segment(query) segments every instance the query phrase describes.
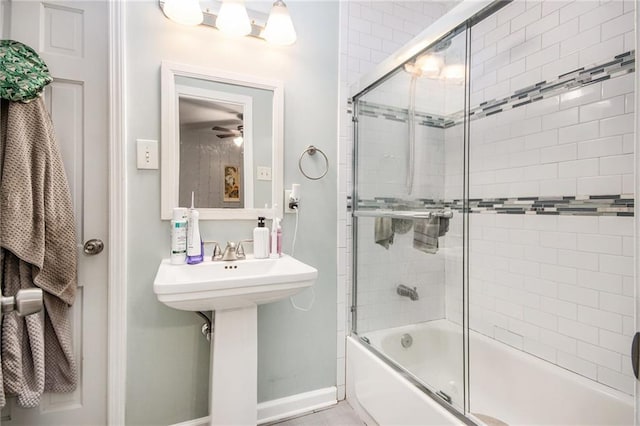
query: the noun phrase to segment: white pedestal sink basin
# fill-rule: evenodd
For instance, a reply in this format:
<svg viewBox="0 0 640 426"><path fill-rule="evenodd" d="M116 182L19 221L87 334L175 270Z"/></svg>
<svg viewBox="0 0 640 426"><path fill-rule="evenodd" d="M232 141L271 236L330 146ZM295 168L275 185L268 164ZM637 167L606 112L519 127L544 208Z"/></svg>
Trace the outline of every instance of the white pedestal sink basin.
<svg viewBox="0 0 640 426"><path fill-rule="evenodd" d="M154 291L160 301L175 309L194 311L215 310L215 330L211 342L210 425L255 425L257 421L257 305L276 301L295 294L313 284L319 273L316 269L289 256L284 255L277 259L247 259L228 262L220 261L206 262L196 265L172 265L167 258L160 265L154 281Z"/></svg>

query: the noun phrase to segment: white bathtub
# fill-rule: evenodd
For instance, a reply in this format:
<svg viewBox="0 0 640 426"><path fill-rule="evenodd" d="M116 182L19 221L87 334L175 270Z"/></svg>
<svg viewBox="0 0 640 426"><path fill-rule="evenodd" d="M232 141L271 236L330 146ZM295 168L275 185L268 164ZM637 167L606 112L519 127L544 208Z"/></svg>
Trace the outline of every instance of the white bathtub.
<svg viewBox="0 0 640 426"><path fill-rule="evenodd" d="M634 418L633 397L619 392L472 331L470 335L470 412L486 420L488 416L511 425L632 425ZM356 339L349 337L347 347L347 391L350 402L379 424L427 425L460 424L460 420L422 394L408 381L382 362ZM428 384L433 392L442 391L451 397L453 406L463 406L462 353L461 327L444 319L422 324L402 327L364 334L374 346ZM409 333L413 339L413 345L404 349L400 343L402 335Z"/></svg>

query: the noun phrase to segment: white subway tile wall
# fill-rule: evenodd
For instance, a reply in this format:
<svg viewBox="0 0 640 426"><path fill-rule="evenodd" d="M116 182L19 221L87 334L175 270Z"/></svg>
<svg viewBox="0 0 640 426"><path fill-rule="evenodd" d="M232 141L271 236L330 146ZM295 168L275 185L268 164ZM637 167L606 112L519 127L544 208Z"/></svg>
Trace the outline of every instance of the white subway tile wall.
<svg viewBox="0 0 640 426"><path fill-rule="evenodd" d="M470 214L470 327L498 340L626 393L633 394L634 384L628 352L634 323L633 272L633 252L630 248L633 232L633 217ZM574 196L628 194L633 198L633 115L629 110L634 94L634 74L629 74L561 93L510 111L472 121L470 136L470 198ZM625 41L633 30L634 1L546 1L527 9L517 0L472 30L472 43L480 43L484 48L471 55L471 80L472 104L507 96L513 91L545 80L549 82L579 67L605 62L635 46ZM455 290L461 276L447 273L447 318L460 322L461 293ZM502 32L502 42L513 39L522 42L510 48L510 56L497 58L502 45L491 34L498 29ZM496 61L501 69L510 69L501 76L510 82L509 86L495 83ZM459 150L446 145L445 159L449 150ZM524 57L526 68L519 65Z"/></svg>
<svg viewBox="0 0 640 426"><path fill-rule="evenodd" d="M633 276L633 252L623 253L623 240L633 235L633 217L529 215L517 215L515 221L509 215L487 214L470 214L470 327L527 352L527 347L546 347L532 354L570 369L629 394L633 394L634 380L630 372L629 347L632 331L623 329L623 321L633 321L634 293L624 290L623 281ZM447 318L460 322L460 295L447 292ZM447 274L447 290L459 286L458 275L450 280Z"/></svg>
<svg viewBox="0 0 640 426"><path fill-rule="evenodd" d="M359 117L362 140L366 140L366 149L362 149L359 153L358 163L359 195L360 199L372 199L376 197L401 197L407 193L406 183L408 142L407 129L408 123L364 116ZM444 129L422 126L416 126L416 133L415 158L422 159L420 167L416 167L414 174L413 193L418 194L423 198L442 199L444 192ZM461 195L460 189L457 196Z"/></svg>

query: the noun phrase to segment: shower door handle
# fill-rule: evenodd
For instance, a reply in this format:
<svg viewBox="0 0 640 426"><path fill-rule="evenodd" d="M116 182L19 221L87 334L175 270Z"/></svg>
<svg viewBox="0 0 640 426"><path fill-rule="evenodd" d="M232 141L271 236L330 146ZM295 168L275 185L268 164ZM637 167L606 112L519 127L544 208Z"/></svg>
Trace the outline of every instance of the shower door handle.
<svg viewBox="0 0 640 426"><path fill-rule="evenodd" d="M640 344L640 332L636 332L632 342L631 355L633 371L637 380L639 378Z"/></svg>

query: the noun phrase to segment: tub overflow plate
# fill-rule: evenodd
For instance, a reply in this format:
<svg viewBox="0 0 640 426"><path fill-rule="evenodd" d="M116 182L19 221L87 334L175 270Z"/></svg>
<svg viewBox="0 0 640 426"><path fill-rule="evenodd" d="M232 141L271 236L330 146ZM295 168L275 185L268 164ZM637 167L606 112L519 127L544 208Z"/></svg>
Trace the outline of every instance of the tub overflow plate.
<svg viewBox="0 0 640 426"><path fill-rule="evenodd" d="M401 337L401 344L403 348L408 348L412 346L413 340L412 336L411 335L407 333L408 334L403 334Z"/></svg>

